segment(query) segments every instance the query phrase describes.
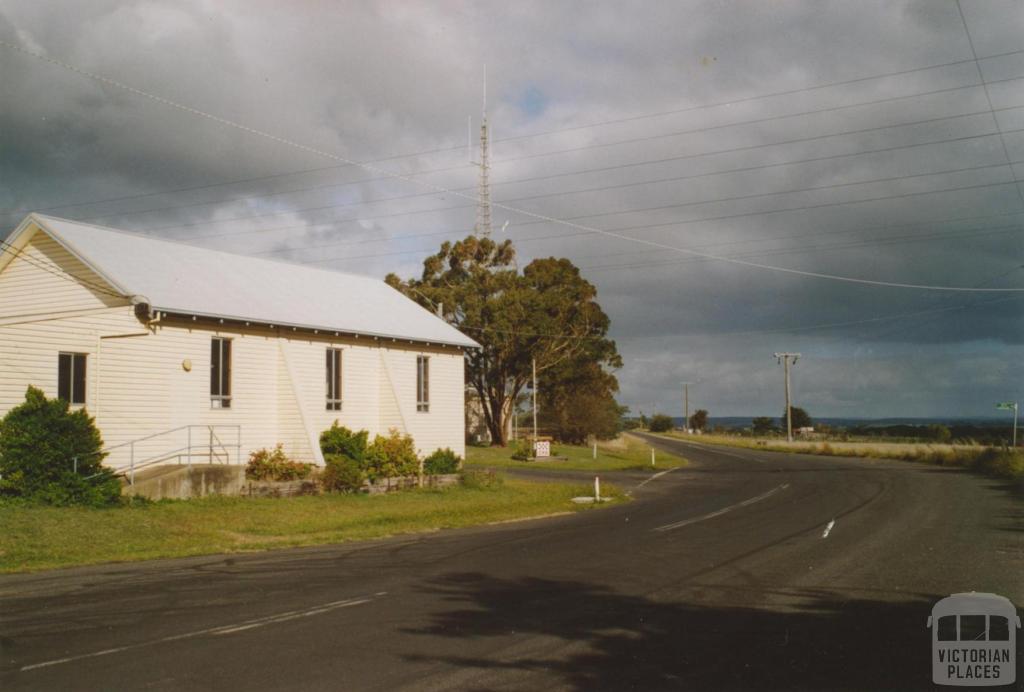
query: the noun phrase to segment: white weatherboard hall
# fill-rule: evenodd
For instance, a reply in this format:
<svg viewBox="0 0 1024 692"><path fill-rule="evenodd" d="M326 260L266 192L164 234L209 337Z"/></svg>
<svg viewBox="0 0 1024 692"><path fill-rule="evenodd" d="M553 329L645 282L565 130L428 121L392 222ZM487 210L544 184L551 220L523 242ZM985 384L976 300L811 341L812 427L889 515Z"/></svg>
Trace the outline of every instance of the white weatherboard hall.
<svg viewBox="0 0 1024 692"><path fill-rule="evenodd" d="M291 457L323 464L318 437L335 419L349 428L384 434L393 428L412 435L421 455L446 446L464 455L464 351L478 344L378 279L212 250L32 213L0 244L0 416L23 401L29 384L42 389L49 398L59 396L94 415L110 454L105 463L118 469L166 460L244 464L250 451L281 443Z"/></svg>

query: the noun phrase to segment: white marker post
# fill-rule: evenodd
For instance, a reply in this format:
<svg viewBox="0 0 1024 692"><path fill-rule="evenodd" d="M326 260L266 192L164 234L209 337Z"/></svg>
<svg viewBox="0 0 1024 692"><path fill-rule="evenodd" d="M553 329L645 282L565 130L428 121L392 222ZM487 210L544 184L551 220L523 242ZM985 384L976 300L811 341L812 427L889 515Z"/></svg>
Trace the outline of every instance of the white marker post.
<svg viewBox="0 0 1024 692"><path fill-rule="evenodd" d="M1005 402L996 404L996 409L1005 410L1012 410L1014 415L1012 438L1012 447L1016 448L1017 444L1017 426L1018 406L1018 402Z"/></svg>
<svg viewBox="0 0 1024 692"><path fill-rule="evenodd" d="M597 446L596 442L594 442L593 447L593 459L596 460L597 458Z"/></svg>
<svg viewBox="0 0 1024 692"><path fill-rule="evenodd" d="M651 466L655 468L655 452L653 448L651 448Z"/></svg>
<svg viewBox="0 0 1024 692"><path fill-rule="evenodd" d="M600 481L598 476L595 476L594 484L595 502L601 502L600 493Z"/></svg>

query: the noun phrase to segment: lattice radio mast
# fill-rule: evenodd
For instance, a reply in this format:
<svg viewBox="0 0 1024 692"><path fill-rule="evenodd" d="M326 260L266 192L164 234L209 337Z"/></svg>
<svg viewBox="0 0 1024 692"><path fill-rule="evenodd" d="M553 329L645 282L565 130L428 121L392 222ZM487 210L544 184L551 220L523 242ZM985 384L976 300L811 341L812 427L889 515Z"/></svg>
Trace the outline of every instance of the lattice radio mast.
<svg viewBox="0 0 1024 692"><path fill-rule="evenodd" d="M486 97L487 93L486 78L486 65L484 68L483 107L479 141L480 145L480 161L471 161L472 164L478 166L480 170L478 186L478 201L477 216L473 233L478 237L490 237L492 230L492 216L489 174L490 170L489 153L489 135Z"/></svg>

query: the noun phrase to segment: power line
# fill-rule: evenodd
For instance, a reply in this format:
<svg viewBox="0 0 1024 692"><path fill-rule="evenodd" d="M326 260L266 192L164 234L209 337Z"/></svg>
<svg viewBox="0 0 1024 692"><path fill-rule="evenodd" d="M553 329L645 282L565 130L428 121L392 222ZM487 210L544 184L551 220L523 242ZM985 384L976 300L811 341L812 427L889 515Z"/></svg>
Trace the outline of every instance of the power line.
<svg viewBox="0 0 1024 692"><path fill-rule="evenodd" d="M689 112L737 105L765 99L802 93L954 66L976 62L979 58L971 60L961 60L884 73L736 99L647 114L642 114L581 125L496 139L497 143L545 136L614 124L661 117ZM32 211L48 211L58 209L137 199L154 196L205 189L249 182L257 182L295 175L339 169L352 165L347 163L340 166L321 167L270 175L126 196L89 201L15 210L4 210L0 212L7 215L22 214ZM364 162L375 163L463 150L461 145L452 146L399 154ZM0 44L25 54L83 74L94 79L100 77L88 74L4 40L0 40ZM1015 50L983 57L979 60L989 60L1021 54L1024 50ZM423 172L425 173L463 168L459 166ZM377 179L355 182L370 182Z"/></svg>
<svg viewBox="0 0 1024 692"><path fill-rule="evenodd" d="M499 186L530 182L672 162L813 141L896 128L925 124L989 114L989 109L967 113L916 120L807 137L803 137L652 160L592 168L495 182ZM117 212L91 217L81 217L75 220L93 221L228 203L246 202L275 196L351 186L391 179L389 175L355 181L320 185L256 195L155 208ZM996 131L983 134L943 139L909 145L871 149L857 152L805 159L753 167L745 167L695 175L699 177L809 162L823 161L840 157L883 152L995 136ZM360 206L371 203L403 200L437 195L431 191L294 210L289 210L267 214L232 217L196 223L164 226L148 229L159 230L286 215L293 212ZM465 165L413 172L408 175L421 175L465 169ZM1002 111L1024 108L1022 105L998 109ZM456 189L465 192L472 190L472 185ZM468 208L468 204L447 209ZM1022 131L1014 130L1006 133Z"/></svg>
<svg viewBox="0 0 1024 692"><path fill-rule="evenodd" d="M33 207L0 211L0 215L10 215L27 214L33 212L51 211L65 208L85 206L137 199L195 191L251 182L258 182L296 175L333 170L350 167L350 164L344 164L306 169L299 171L280 173L208 184L176 188L154 192L135 194L89 201L55 205L44 207ZM417 175L451 171L464 169L467 164L414 172L409 175ZM331 186L354 185L389 180L391 176L382 176L343 183L338 183ZM304 191L321 188L314 187L282 192L281 194ZM115 214L90 218L97 219L106 218ZM387 157L379 161L385 161L400 157ZM148 211L161 211L165 209L143 210L137 213ZM227 201L237 201L251 198L246 197ZM252 199L270 195L252 196ZM190 205L180 205L184 208Z"/></svg>
<svg viewBox="0 0 1024 692"><path fill-rule="evenodd" d="M976 287L980 287L991 284L1024 268L1024 265L1017 265L1010 269L994 276L976 285ZM875 337L877 339L885 339L908 329L912 325L901 325L883 332ZM988 304L988 302L980 302L976 297L956 307L958 309L964 309L979 305L983 306ZM915 326L919 328L935 320L933 318Z"/></svg>
<svg viewBox="0 0 1024 692"><path fill-rule="evenodd" d="M731 148L654 160L515 179L494 183L499 187L527 182L535 182L557 178L686 160L722 154L749 151L795 143L803 143L850 135L976 116L994 112L989 109L948 116L937 117L827 134ZM390 175L356 181L330 184L230 199L210 201L141 210L133 210L77 219L92 221L229 203L245 202L274 196L350 186L390 179ZM261 214L223 218L216 220L156 227L148 230L173 229L287 215L292 213L358 206L379 202L386 202L434 196L437 191L431 191L366 200ZM916 144L880 148L869 150L752 167L743 167L731 170L675 178L671 180L681 180L735 172L743 172L799 163L825 161L846 156L875 153L996 136L998 132L951 138ZM408 175L420 175L464 169L465 165L414 172ZM996 112L1022 109L1024 105L995 109ZM650 140L674 136L676 134L650 136L643 139ZM456 209L469 208L476 205L458 205L443 208ZM708 128L691 130L692 133L715 129L720 126L713 126ZM776 116L765 120L775 120L794 116ZM474 188L467 186L455 190L466 192ZM816 114L822 111L809 111L796 115ZM1014 77L1007 81L1020 80L1024 77ZM589 147L585 146L572 150L578 151ZM1019 129L1004 134L1018 133ZM565 194L556 192L549 195Z"/></svg>
<svg viewBox="0 0 1024 692"><path fill-rule="evenodd" d="M965 221L981 221L991 219L1004 219L1011 217L1024 215L1024 211L969 217L938 218L922 221L864 226L826 230L816 229L783 235L776 235L748 237L710 243L701 243L699 247L706 249L739 245L747 246L789 240L808 240L812 242L836 235L866 231L892 231L897 229L924 226L934 226ZM620 257L653 254L656 250L636 250L631 252L600 253L589 255L574 254L573 261L610 257ZM995 229L984 225L980 227L946 231L950 233L981 232ZM882 243L895 236L884 236L880 238L862 238L848 242ZM900 237L909 238L930 236L935 234L908 234ZM1010 225L995 228L1017 228L1020 222L1014 222Z"/></svg>
<svg viewBox="0 0 1024 692"><path fill-rule="evenodd" d="M733 257L785 255L795 252L819 252L823 250L845 249L857 247L895 244L940 238L970 237L1009 232L1020 228L1020 223L1005 226L920 234L909 234L904 236L854 240L823 247L812 247L784 248L743 253L729 256ZM738 240L718 243L702 244L696 247L703 248L720 247L739 244L759 243L806 238L818 238L824 235L862 230L885 230L909 226L930 225L941 221L885 226L866 227L823 233L813 232L783 236ZM332 257L306 261L290 260L302 264L317 264L331 262L345 262L424 253L423 248L340 257ZM656 267L666 265L674 266L695 261L708 261L701 258L691 258L682 260L591 266L579 266L581 270L589 270L612 268ZM575 256L574 260L651 254L659 250L642 250L629 253L604 253L583 257ZM566 236L557 234L529 237L516 242L521 242L562 239ZM985 218L994 218L1006 215L993 215ZM1016 212L1010 215L1020 215L1024 212ZM267 253L250 253L256 256Z"/></svg>
<svg viewBox="0 0 1024 692"><path fill-rule="evenodd" d="M394 215L386 215L379 217L375 217L356 219L348 219L340 220L340 222L373 220L375 218L382 218ZM625 185L644 184L651 184L658 181L649 181L642 183L628 183ZM575 193L587 191L593 191L591 190L576 190L567 193ZM415 213L431 213L439 210L427 210L426 212L422 211ZM185 227L183 226L164 226L156 229L175 227ZM615 187L613 186L607 186L603 188L594 188L597 189L607 189ZM282 212L285 213L295 213L298 211L309 211L307 210L296 210L291 212ZM718 173L705 174L708 175L717 175L725 172L716 172ZM832 157L822 157L817 160L825 160ZM512 201L517 202L532 198L523 198L525 199L514 200ZM257 229L249 232L257 232L263 229ZM766 194L784 193L785 192L778 192L768 193ZM856 156L856 154L851 155L838 155L841 156ZM726 200L717 200L713 202L726 201ZM690 203L693 204L701 204L700 202ZM987 135L980 135L983 136L992 136L989 134ZM849 183L853 185L858 183ZM454 209L450 207L445 209ZM269 215L260 215L264 217ZM789 163L797 163L795 162L786 162ZM247 218L255 218L253 217L244 217ZM787 164L779 164L783 166Z"/></svg>
<svg viewBox="0 0 1024 692"><path fill-rule="evenodd" d="M100 82L129 92L167 106L255 136L319 156L343 162L385 175L389 174L397 180L402 180L427 187L441 193L472 199L470 196L442 186L416 180L405 174L388 171L374 165L361 163L355 160L235 122L128 85L124 83L76 67L63 61L28 50L22 47L0 39L1 43L24 53ZM870 280L853 277L779 267L755 262L719 257L706 253L701 253L645 239L637 238L577 223L495 202L492 206L509 212L598 234L604 236L647 245L681 253L705 257L752 268L804 277L870 286L907 289L962 292L975 291L1001 291L1024 292L1024 289L975 289L966 287L913 284L901 282Z"/></svg>
<svg viewBox="0 0 1024 692"><path fill-rule="evenodd" d="M911 144L883 147L839 154L826 155L769 164L762 164L721 170L717 171L628 183L620 185L549 193L516 199L519 201L554 196L606 190L627 187L695 179L755 171L787 166L828 161L845 158L973 140L997 136L996 131L982 134L961 136ZM690 155L637 163L623 164L560 174L552 174L516 180L498 182L499 186L524 182L533 182L561 177L650 165L666 162L768 147L800 142L804 142L895 127L902 127L909 124L920 124L973 116L981 113L969 114L930 119L897 125L890 125L813 137L807 137L783 142L769 143L716 151L709 154ZM1004 132L1006 134L1024 132L1023 128ZM1012 108L1024 108L1024 105Z"/></svg>
<svg viewBox="0 0 1024 692"><path fill-rule="evenodd" d="M593 218L687 207L787 194L793 194L908 179L1011 166L1022 162L1016 161L1009 164L1004 163L965 167L927 173L889 177L772 192L698 200L682 203L644 207L627 210L587 214L570 218ZM473 209L477 204L465 204L429 209L413 210L368 216L350 217L331 220L323 225L334 225L348 223L363 223L383 219ZM331 209L350 205L328 205L224 219L228 221L249 220ZM632 187L638 183L627 183L554 194L578 194ZM148 228L148 232L210 225L209 222L186 223ZM272 229L251 229L246 231L221 234L208 234L194 239L267 232ZM504 200L505 205L551 196L545 194ZM686 177L641 183L646 184L678 181ZM272 230L285 230L291 228L311 228L307 226L291 226ZM451 193L463 198L468 196L452 189ZM994 132L984 136L995 136Z"/></svg>
<svg viewBox="0 0 1024 692"><path fill-rule="evenodd" d="M710 253L703 253L645 239L637 238L584 225L510 207L495 202L496 207L542 220L557 223L606 236L638 243L675 252L712 259L747 267L780 272L792 275L869 286L921 290L963 292L1024 292L1024 288L1006 289L958 287L874 280L773 266L761 263L718 256Z"/></svg>
<svg viewBox="0 0 1024 692"><path fill-rule="evenodd" d="M1019 232L1023 228L1018 225L976 230L967 232L922 234L892 239L876 239L836 244L823 247L811 247L803 246L755 252L749 252L726 255L731 258L763 257L773 257L797 254L830 252L870 247L904 244L934 240L948 240L958 238L977 238L996 235L1002 235ZM677 267L681 265L712 261L704 258L693 257L684 259L584 266L578 268L589 273L612 270L633 269L655 269L665 267Z"/></svg>
<svg viewBox="0 0 1024 692"><path fill-rule="evenodd" d="M498 159L497 164L531 159L592 149L630 144L672 137L705 132L768 122L811 114L818 114L874 105L930 95L946 93L982 87L981 83L961 86L886 98L852 104L781 116L772 116L731 123L655 135L650 135L625 139L614 142L597 143L527 155ZM1024 78L1014 77L997 81L1017 81Z"/></svg>
<svg viewBox="0 0 1024 692"><path fill-rule="evenodd" d="M509 199L505 202L520 202L550 197L697 179L809 163L822 162L844 158L974 140L997 136L996 131L982 134L962 136L912 144L876 148L840 154L835 154L770 164L742 167L710 172L559 192L553 192ZM309 211L319 211L434 196L434 191L364 200L244 216L229 217L215 220L153 227L150 231L176 229L280 216ZM706 156L711 154L696 154L648 162L632 163L522 178L495 183L498 187L529 182L537 182L557 178L609 171ZM981 111L974 113L930 119L892 126L886 126L787 141L785 144L803 142L902 126L909 124L920 124L984 114L989 111ZM116 213L84 219L90 221L201 206L224 204L223 200L122 213ZM243 202L281 194L289 194L351 185L356 183L342 183L234 199L229 202ZM399 216L448 210L468 209L477 205L468 204L441 207L424 211L398 212ZM776 146L783 143L771 143L710 152L716 154ZM375 220L394 216L394 214L336 220L328 223ZM474 187L455 188L462 192L469 192ZM1005 132L1008 134L1024 132L1023 128ZM265 229L252 229L245 233L260 232ZM200 237L218 237L218 233ZM1020 106L1001 110L1010 110L1024 107ZM281 230L297 227L292 225Z"/></svg>
<svg viewBox="0 0 1024 692"><path fill-rule="evenodd" d="M517 227L554 223L575 228L577 232L557 235L529 238L524 240L561 239L598 234L635 242L658 249L670 249L689 254L687 249L662 244L631 236L619 235L619 231L642 231L657 228L681 227L690 224L813 210L825 208L903 199L929 195L991 188L1014 184L1009 181L998 182L964 186L956 186L932 190L879 196L849 201L797 206L765 211L747 212L691 219L622 226L610 229L598 229L581 224L575 223L575 219L597 218L605 216L622 214L624 212L610 212L555 219L517 209L517 212L534 218L537 220L518 223ZM343 260L347 258L325 258L301 263L310 264ZM461 231L457 233L464 235L469 231ZM504 206L493 202L492 206ZM409 254L403 251L394 254ZM646 210L640 209L632 212L640 212Z"/></svg>
<svg viewBox="0 0 1024 692"><path fill-rule="evenodd" d="M795 95L801 93L874 80L971 63L973 60L967 59L891 72L805 87L727 101L705 104L684 108L597 122L589 124L497 139L496 142L505 142L525 138L530 138L607 125L679 114L687 112L731 106L763 99ZM1023 49L983 57L979 60L990 60L1024 53Z"/></svg>
<svg viewBox="0 0 1024 692"><path fill-rule="evenodd" d="M999 138L1005 158L1008 164L1011 159L992 101L988 86L990 82L986 81L981 68L968 25L962 10L960 0L955 0L958 12L973 58L974 65L992 116L993 124L999 134ZM1011 164L1011 173L1016 183L1017 196L1024 206L1024 194L1021 190L1020 183ZM1003 80L993 80L992 84Z"/></svg>
<svg viewBox="0 0 1024 692"><path fill-rule="evenodd" d="M1023 215L1024 211L974 216L948 218L898 224L885 224L827 231L816 230L795 234L742 239L701 245L706 248L804 238L843 233L878 230L886 230L916 226L982 220ZM365 238L314 245L258 251L249 254L255 256L320 249L350 245L357 245L442 236L464 236L470 233L471 229L466 230L444 231L396 236L387 239ZM516 239L518 243L523 243L566 238L566 234L547 234ZM371 256L347 256L321 259L314 262L343 261L366 258ZM380 253L371 257L378 257L417 253L423 250L411 250ZM616 253L619 257L623 254L649 254L657 250L640 250L633 253Z"/></svg>
<svg viewBox="0 0 1024 692"><path fill-rule="evenodd" d="M843 328L912 317L928 314L933 314L957 311L968 307L968 305L957 305L948 307L878 316L859 320L784 328L722 332L711 334L711 336L726 336L730 337L737 336L758 335L778 333L787 333L822 329ZM1020 300L1023 296L1014 295L974 304L984 306L1014 300Z"/></svg>

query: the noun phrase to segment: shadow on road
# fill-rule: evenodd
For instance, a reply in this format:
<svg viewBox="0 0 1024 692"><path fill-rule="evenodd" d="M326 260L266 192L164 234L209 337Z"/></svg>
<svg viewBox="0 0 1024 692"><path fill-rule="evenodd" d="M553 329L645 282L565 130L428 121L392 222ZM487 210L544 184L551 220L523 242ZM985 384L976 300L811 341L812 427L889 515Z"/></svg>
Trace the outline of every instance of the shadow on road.
<svg viewBox="0 0 1024 692"><path fill-rule="evenodd" d="M442 596L453 608L436 615L430 625L410 633L471 641L509 636L509 647L491 659L462 654L408 657L506 674L515 681L516 673L541 675L552 687L582 690L611 689L795 689L799 690L930 689L930 643L926 620L937 596L909 596L897 602L863 599L845 599L827 590L786 591L785 605L765 607L658 601L619 593L588 583L527 578L501 579L474 573L456 573L437 579L424 588ZM535 646L521 645L523 635L538 638Z"/></svg>

